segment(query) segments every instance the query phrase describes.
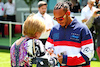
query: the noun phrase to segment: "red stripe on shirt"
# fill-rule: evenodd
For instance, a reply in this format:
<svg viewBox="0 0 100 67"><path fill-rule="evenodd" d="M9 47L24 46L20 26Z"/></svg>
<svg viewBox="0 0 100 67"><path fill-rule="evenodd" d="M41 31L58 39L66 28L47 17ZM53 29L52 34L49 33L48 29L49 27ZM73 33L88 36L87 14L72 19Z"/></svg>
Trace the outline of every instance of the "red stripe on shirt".
<svg viewBox="0 0 100 67"><path fill-rule="evenodd" d="M94 40L90 39L88 40L82 41L81 44L83 46L94 42L92 41Z"/></svg>
<svg viewBox="0 0 100 67"><path fill-rule="evenodd" d="M90 65L86 66L81 66L84 67L90 67Z"/></svg>
<svg viewBox="0 0 100 67"><path fill-rule="evenodd" d="M81 47L80 43L78 43L70 41L56 41L55 43L54 41L54 46L71 46L79 48Z"/></svg>
<svg viewBox="0 0 100 67"><path fill-rule="evenodd" d="M81 66L84 67L90 67L90 65L86 66ZM69 67L67 66L59 66L62 67Z"/></svg>
<svg viewBox="0 0 100 67"><path fill-rule="evenodd" d="M67 60L67 64L68 66L72 66L79 65L85 62L84 58L82 56L78 57L76 56L74 57L68 57Z"/></svg>
<svg viewBox="0 0 100 67"><path fill-rule="evenodd" d="M69 41L57 41L53 42L53 38L52 40L50 37L46 40L52 44L54 44L54 46L71 46L79 48L82 46L92 43L93 43L93 40L91 39L83 41L80 43Z"/></svg>
<svg viewBox="0 0 100 67"><path fill-rule="evenodd" d="M53 38L52 40L49 36L47 40L47 41L53 44Z"/></svg>
<svg viewBox="0 0 100 67"><path fill-rule="evenodd" d="M81 44L79 43L74 42L70 41L57 41L53 42L53 38L52 40L50 37L46 40L52 44L54 44L54 46L63 46L61 45L66 46L71 46L79 48L81 47Z"/></svg>

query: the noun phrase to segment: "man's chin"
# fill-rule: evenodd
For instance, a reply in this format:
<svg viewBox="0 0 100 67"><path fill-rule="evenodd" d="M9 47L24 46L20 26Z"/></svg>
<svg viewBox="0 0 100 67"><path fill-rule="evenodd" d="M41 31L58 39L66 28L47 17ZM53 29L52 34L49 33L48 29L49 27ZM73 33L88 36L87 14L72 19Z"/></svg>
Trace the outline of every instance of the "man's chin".
<svg viewBox="0 0 100 67"><path fill-rule="evenodd" d="M42 13L43 16L45 13Z"/></svg>
<svg viewBox="0 0 100 67"><path fill-rule="evenodd" d="M59 24L63 27L66 25Z"/></svg>
<svg viewBox="0 0 100 67"><path fill-rule="evenodd" d="M66 25L61 25L62 27L66 27Z"/></svg>

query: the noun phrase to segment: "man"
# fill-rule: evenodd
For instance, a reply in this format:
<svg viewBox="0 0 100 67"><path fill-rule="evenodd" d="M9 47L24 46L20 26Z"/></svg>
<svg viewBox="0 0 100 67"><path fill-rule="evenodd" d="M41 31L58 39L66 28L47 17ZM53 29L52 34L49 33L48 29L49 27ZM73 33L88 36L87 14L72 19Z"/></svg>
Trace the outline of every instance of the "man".
<svg viewBox="0 0 100 67"><path fill-rule="evenodd" d="M11 1L13 0L8 0L7 4L6 2L4 6L5 10L5 15L4 15L7 20L8 21L15 22L16 21L15 16L15 4ZM12 24L12 37L15 37L14 32L15 26L16 25Z"/></svg>
<svg viewBox="0 0 100 67"><path fill-rule="evenodd" d="M85 24L88 26L89 30L93 25L94 19L99 16L100 16L100 14L97 14L98 11L100 11L100 9L96 9L98 10L95 10L93 14L90 18L90 20L89 18Z"/></svg>
<svg viewBox="0 0 100 67"><path fill-rule="evenodd" d="M82 23L86 23L87 20L91 17L93 13L96 9L94 6L95 2L95 0L88 0L87 5L82 9L81 13L81 17ZM90 30L93 35L93 30L94 30L92 26L90 29Z"/></svg>
<svg viewBox="0 0 100 67"><path fill-rule="evenodd" d="M96 50L100 61L100 28L99 30L100 26L100 9L99 12L99 16L95 18L93 24L94 22L94 26L97 34L97 47ZM98 5L97 3L99 10L100 8L100 0L99 0Z"/></svg>
<svg viewBox="0 0 100 67"><path fill-rule="evenodd" d="M94 6L95 0L88 0L88 2L86 6L82 9L81 15L81 19L84 24L90 17L91 17L93 13L96 9Z"/></svg>
<svg viewBox="0 0 100 67"><path fill-rule="evenodd" d="M90 67L90 62L94 54L93 43L93 41L91 33L85 24L78 22L77 19L73 19L71 18L68 4L64 2L62 3L60 2L56 4L53 11L54 17L54 19L60 24L58 24L52 28L49 36L46 43L45 47L50 54L51 55L56 56L54 55L58 56L57 58L59 62L62 66L63 67L72 67L70 66L79 67Z"/></svg>
<svg viewBox="0 0 100 67"><path fill-rule="evenodd" d="M87 20L91 18L89 17L91 17L93 13L97 8L94 7L95 1L96 0L88 0L87 5L82 9L81 13L81 17L82 23L86 23ZM95 35L93 25L90 29L91 32L93 37L94 45L94 51L95 49ZM94 60L96 60L96 58L91 59Z"/></svg>
<svg viewBox="0 0 100 67"><path fill-rule="evenodd" d="M4 19L3 15L4 17L4 2L3 4L2 0L0 0L0 21L3 21ZM1 28L2 34L2 38L5 38L4 29L4 25L6 24L2 23L1 24Z"/></svg>
<svg viewBox="0 0 100 67"><path fill-rule="evenodd" d="M97 42L97 46L96 44L97 48L96 49L98 57L99 57L99 61L100 59L100 16L99 16L95 18L93 24L96 31Z"/></svg>
<svg viewBox="0 0 100 67"><path fill-rule="evenodd" d="M50 31L53 26L53 22L51 16L50 15L46 13L47 9L47 3L44 1L39 1L38 6L38 13L35 15L34 16L38 18L43 20L46 26L46 32L44 34L43 32L40 38L39 38L43 43L44 45L49 35Z"/></svg>
<svg viewBox="0 0 100 67"><path fill-rule="evenodd" d="M100 11L100 9L99 9L95 11L91 17L86 23L86 26L87 24L88 28L92 28L90 27L94 26L96 33L97 45L95 46L97 46L96 50L100 61L100 28L99 30L100 26L100 14L97 14L98 11Z"/></svg>

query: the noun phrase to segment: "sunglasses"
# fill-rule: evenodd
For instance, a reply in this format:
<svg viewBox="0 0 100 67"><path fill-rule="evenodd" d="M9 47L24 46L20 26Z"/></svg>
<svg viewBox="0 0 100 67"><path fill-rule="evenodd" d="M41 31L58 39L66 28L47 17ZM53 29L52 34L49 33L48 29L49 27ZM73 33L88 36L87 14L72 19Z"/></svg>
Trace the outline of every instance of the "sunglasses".
<svg viewBox="0 0 100 67"><path fill-rule="evenodd" d="M57 21L61 21L65 19L66 15L66 12L65 15L59 18L54 18L56 17L52 18Z"/></svg>
<svg viewBox="0 0 100 67"><path fill-rule="evenodd" d="M93 6L94 6L94 4L90 4Z"/></svg>
<svg viewBox="0 0 100 67"><path fill-rule="evenodd" d="M90 3L90 5L94 6L96 4L94 3Z"/></svg>

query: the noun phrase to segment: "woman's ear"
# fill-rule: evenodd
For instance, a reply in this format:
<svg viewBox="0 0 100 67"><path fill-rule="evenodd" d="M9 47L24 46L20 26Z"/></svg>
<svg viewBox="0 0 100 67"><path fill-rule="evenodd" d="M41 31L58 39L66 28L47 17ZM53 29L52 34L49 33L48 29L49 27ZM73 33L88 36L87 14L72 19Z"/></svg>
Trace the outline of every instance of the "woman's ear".
<svg viewBox="0 0 100 67"><path fill-rule="evenodd" d="M37 37L38 33L37 31L35 34L35 39Z"/></svg>
<svg viewBox="0 0 100 67"><path fill-rule="evenodd" d="M35 38L38 39L40 38L38 37L40 37L42 33L38 32L35 33Z"/></svg>

